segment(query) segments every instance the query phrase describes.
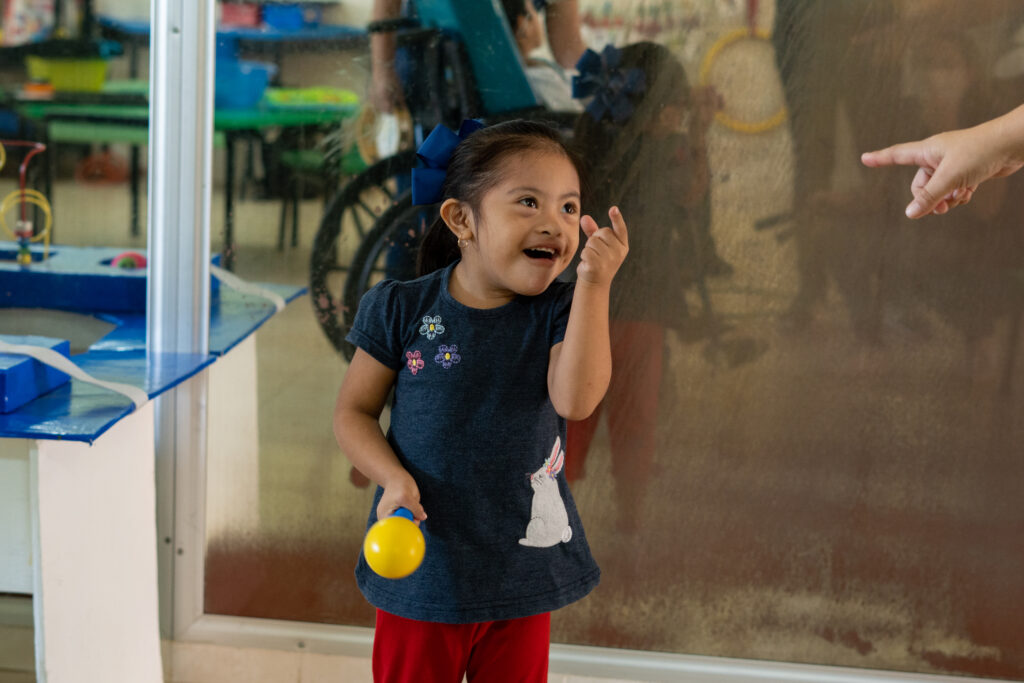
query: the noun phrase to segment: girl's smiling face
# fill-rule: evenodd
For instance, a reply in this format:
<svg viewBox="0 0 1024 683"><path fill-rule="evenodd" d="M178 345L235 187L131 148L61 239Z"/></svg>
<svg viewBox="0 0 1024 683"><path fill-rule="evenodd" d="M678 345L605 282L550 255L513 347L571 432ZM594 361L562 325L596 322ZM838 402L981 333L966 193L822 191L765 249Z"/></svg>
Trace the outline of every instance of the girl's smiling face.
<svg viewBox="0 0 1024 683"><path fill-rule="evenodd" d="M579 177L573 164L563 153L537 150L510 157L504 161L499 180L484 194L476 211L463 202L449 198L442 206L441 215L458 238L467 242L455 274L459 293L466 293L474 300L462 302L479 307L497 306L510 301L516 294L530 296L542 293L571 262L579 243L581 198Z"/></svg>

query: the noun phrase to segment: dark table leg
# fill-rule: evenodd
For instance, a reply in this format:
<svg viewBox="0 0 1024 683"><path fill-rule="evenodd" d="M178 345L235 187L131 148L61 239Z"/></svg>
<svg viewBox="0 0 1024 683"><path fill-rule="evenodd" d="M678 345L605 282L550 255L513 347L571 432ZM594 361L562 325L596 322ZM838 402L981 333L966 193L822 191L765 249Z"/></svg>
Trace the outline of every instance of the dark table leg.
<svg viewBox="0 0 1024 683"><path fill-rule="evenodd" d="M139 69L138 66L138 59L139 47L137 41L131 41L129 44L129 76L132 80L138 78Z"/></svg>
<svg viewBox="0 0 1024 683"><path fill-rule="evenodd" d="M139 173L139 168L140 164L139 149L138 145L132 145L130 149L130 172L131 214L130 220L131 228L131 234L134 238L140 234L139 223L140 190Z"/></svg>

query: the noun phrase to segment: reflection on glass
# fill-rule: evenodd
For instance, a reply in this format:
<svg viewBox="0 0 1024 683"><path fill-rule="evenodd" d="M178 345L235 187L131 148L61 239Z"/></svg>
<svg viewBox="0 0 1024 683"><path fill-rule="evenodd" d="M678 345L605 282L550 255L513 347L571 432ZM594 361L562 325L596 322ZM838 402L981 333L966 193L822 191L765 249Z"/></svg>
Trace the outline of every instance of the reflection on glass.
<svg viewBox="0 0 1024 683"><path fill-rule="evenodd" d="M889 0L780 0L776 3L581 1L584 37L593 48L649 41L665 47L685 69L664 92L653 82L618 136L597 138L572 121L596 173L587 206L622 205L635 240L629 262L614 286L615 381L599 416L572 428L565 467L604 580L593 596L554 615L554 640L610 647L1024 679L1020 530L1021 503L1020 330L1023 248L1016 177L984 186L969 206L915 223L903 217L911 171L862 169L859 152L988 119L1020 103L1024 70L1015 36L1024 15L1013 2L893 2ZM352 577L374 489L338 453L329 429L334 396L345 368L343 336L361 292L387 274L400 274L428 216L408 204L402 179L414 161L407 153L386 167L345 166L326 187L298 195L297 245L278 250L280 199L239 198L234 207L239 272L252 279L313 283L312 312L291 306L260 333L258 495L234 483L228 469L208 495L222 522L209 535L206 610L215 613L370 626L373 618ZM332 51L313 56L289 55L278 74L282 86L365 89L367 56ZM318 133L345 156L353 142L331 124ZM639 124L647 106L669 130ZM331 14L331 21L361 23L369 11L364 14ZM719 111L702 130L702 104Z"/></svg>

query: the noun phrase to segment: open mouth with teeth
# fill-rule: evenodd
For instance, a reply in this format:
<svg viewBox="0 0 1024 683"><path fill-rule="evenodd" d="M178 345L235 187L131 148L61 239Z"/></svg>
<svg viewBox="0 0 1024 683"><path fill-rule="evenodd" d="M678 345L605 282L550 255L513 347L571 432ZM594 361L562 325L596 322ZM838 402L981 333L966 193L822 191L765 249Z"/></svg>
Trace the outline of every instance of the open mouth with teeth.
<svg viewBox="0 0 1024 683"><path fill-rule="evenodd" d="M541 260L554 260L558 255L557 250L546 247L539 247L524 249L524 252L529 258Z"/></svg>

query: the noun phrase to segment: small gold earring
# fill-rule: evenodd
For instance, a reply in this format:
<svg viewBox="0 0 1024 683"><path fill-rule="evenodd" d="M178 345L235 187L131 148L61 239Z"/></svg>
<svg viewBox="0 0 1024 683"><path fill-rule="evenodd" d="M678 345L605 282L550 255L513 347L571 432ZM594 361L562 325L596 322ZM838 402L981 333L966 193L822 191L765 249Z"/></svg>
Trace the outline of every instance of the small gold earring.
<svg viewBox="0 0 1024 683"><path fill-rule="evenodd" d="M458 248L463 249L467 247L469 243L468 240L460 238L457 243L458 243Z"/></svg>

